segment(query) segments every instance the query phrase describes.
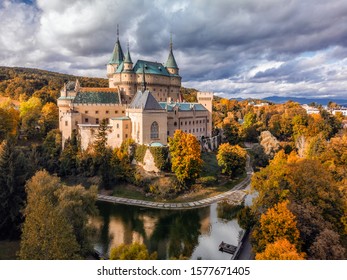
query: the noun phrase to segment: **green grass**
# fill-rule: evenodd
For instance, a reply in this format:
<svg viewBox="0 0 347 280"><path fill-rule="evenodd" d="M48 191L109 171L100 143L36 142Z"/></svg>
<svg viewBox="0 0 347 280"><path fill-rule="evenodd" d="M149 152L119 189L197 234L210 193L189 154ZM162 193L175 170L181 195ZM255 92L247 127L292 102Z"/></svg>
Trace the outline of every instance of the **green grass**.
<svg viewBox="0 0 347 280"><path fill-rule="evenodd" d="M4 241L0 241L0 260L13 260L17 259L16 256L17 252L19 249L19 241L12 241L2 240Z"/></svg>
<svg viewBox="0 0 347 280"><path fill-rule="evenodd" d="M216 158L216 153L210 152L205 152L201 154L202 159L204 162L201 174L201 176L205 177L206 176L215 176L220 173L220 169Z"/></svg>

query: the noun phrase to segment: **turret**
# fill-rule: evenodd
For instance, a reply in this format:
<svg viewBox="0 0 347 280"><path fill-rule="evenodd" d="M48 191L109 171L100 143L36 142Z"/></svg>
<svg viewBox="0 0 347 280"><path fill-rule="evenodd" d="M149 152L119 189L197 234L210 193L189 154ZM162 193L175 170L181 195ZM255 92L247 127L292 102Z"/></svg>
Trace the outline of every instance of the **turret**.
<svg viewBox="0 0 347 280"><path fill-rule="evenodd" d="M108 64L107 65L107 76L110 77L111 77L113 73L117 70L118 66L123 62L124 58L124 53L123 53L119 39L119 28L117 24L117 40L113 51L112 56Z"/></svg>
<svg viewBox="0 0 347 280"><path fill-rule="evenodd" d="M165 66L170 74L175 75L179 75L179 69L176 62L175 58L173 54L173 46L172 41L172 37L171 35L170 42L170 50L168 58Z"/></svg>
<svg viewBox="0 0 347 280"><path fill-rule="evenodd" d="M133 70L133 63L130 55L129 44L128 42L128 45L127 52L124 59L124 71L125 71L129 72Z"/></svg>

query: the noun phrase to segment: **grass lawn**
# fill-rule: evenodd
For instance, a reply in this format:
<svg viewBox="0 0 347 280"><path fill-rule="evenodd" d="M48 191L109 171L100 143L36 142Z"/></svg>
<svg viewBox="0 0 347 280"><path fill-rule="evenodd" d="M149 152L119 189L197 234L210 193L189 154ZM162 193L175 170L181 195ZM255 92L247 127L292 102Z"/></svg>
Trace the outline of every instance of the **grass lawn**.
<svg viewBox="0 0 347 280"><path fill-rule="evenodd" d="M17 251L19 250L19 241L10 241L2 240L4 241L0 241L0 260L15 260L16 258Z"/></svg>

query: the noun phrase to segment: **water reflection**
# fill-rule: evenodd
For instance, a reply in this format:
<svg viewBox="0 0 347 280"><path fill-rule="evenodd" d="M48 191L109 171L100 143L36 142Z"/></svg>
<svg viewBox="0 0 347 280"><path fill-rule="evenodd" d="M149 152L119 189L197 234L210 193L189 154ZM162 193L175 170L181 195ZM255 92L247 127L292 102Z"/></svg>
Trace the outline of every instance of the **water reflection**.
<svg viewBox="0 0 347 280"><path fill-rule="evenodd" d="M177 258L181 256L193 259L230 259L231 255L219 252L218 247L221 241L237 245L240 233L242 230L237 223L236 218L230 221L218 217L217 204L212 205L204 208L188 210L160 210L121 205L104 202L98 202L98 207L100 211L100 215L92 221L98 230L94 240L96 249L107 255L110 249L123 243L128 244L135 242L145 243L150 253L157 250L159 259L164 259Z"/></svg>

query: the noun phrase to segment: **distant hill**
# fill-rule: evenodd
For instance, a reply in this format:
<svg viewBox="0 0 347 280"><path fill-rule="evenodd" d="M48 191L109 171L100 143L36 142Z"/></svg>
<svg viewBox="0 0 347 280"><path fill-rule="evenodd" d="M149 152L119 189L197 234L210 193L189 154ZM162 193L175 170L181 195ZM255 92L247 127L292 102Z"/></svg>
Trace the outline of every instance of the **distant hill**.
<svg viewBox="0 0 347 280"><path fill-rule="evenodd" d="M36 96L42 99L43 102L55 102L59 95L59 93L65 82L79 79L81 86L86 87L108 87L108 80L100 78L91 78L64 74L43 70L30 68L16 67L4 67L0 66L0 96L9 97L15 100L30 98L32 96Z"/></svg>
<svg viewBox="0 0 347 280"><path fill-rule="evenodd" d="M336 102L337 104L346 106L347 104L347 99L326 98L306 98L288 97L273 96L262 99L264 100L276 103L284 103L290 100L302 104L309 104L313 102L314 102L321 105L326 105L331 101Z"/></svg>

